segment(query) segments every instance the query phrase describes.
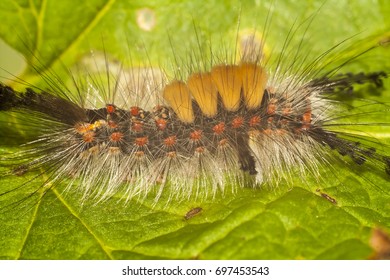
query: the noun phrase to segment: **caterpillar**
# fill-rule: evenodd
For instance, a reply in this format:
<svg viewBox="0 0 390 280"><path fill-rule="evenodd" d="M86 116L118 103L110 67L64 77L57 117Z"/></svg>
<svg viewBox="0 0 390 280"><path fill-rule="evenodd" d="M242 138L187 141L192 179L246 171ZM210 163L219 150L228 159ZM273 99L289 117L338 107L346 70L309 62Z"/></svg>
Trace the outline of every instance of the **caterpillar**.
<svg viewBox="0 0 390 280"><path fill-rule="evenodd" d="M360 143L344 139L331 130L326 129L327 111L334 110L324 94L337 88L349 89L354 82L359 83L371 81L380 87L385 73L377 73L342 76L332 79L322 77L316 80L301 81L293 78L283 85L280 77L269 78L260 61L250 63L215 65L210 72L196 73L190 76L186 82L174 81L164 86L162 95L169 106L157 105L150 112L131 102L127 108L117 107L113 101L102 108L89 109L82 105L86 101L77 101L48 92L37 93L29 88L23 93L16 92L9 87L1 86L1 110L22 109L28 110L44 127L44 133L31 143L25 153L29 155L28 161L17 167L13 172L22 172L47 166L54 170L53 178L47 183L54 184L66 177L74 178L68 186L78 184L86 197L97 194L107 199L124 186L128 200L136 195L145 195L156 186L159 190L156 199L160 195L168 181L178 195L188 194L208 192L207 185L212 186L210 194L214 194L231 180L241 186L246 174L254 177L257 184L269 184L297 168L304 177L306 169L317 166L317 158L327 158L330 150L336 150L341 156L348 156L357 164L363 164L367 157L384 161L386 172L389 172L389 159L385 156L377 155L373 149L360 147Z"/></svg>
<svg viewBox="0 0 390 280"><path fill-rule="evenodd" d="M281 1L274 3L276 11L271 11L266 1L244 2L237 28L237 7L229 4L204 3L188 9L205 15L196 19L177 12L188 2L165 9L162 5L147 9L148 16L157 13L157 20L146 27L141 22L145 42L140 42L136 28L124 21L122 2L107 1L116 17L101 20L110 23L109 35L105 37L91 40L87 47L76 40L67 49L77 50L76 63L64 55L56 53L70 69L50 68L50 43L62 51L63 41L48 40L27 45L34 51L24 52L40 77L38 82L27 75L0 86L1 175L0 182L1 258L189 258L193 259L244 258L365 258L369 229L388 225L388 146L385 140L388 129L386 32L372 33L350 28L356 20L356 26L365 26L366 16L355 17L352 9L350 18L342 12L351 4L324 3L332 9L319 9L317 1L310 17L295 15L306 3L293 4L287 17L283 14L289 4ZM127 26L126 55L116 52L119 26ZM169 11L168 36L157 32L165 11ZM83 13L79 20L82 27L89 9L74 9L71 14ZM60 26L74 27L71 17L55 17L66 22ZM218 15L234 23L234 27L214 23L220 21ZM325 25L314 31L314 21L321 21L320 14ZM378 65L364 65L369 60L379 60ZM145 46L146 56L137 52ZM32 206L25 211L26 202L33 202ZM191 25L191 32L187 32L183 25ZM92 58L84 54L93 48ZM342 35L332 41L334 32ZM272 26L271 17L279 23Z"/></svg>
<svg viewBox="0 0 390 280"><path fill-rule="evenodd" d="M154 81L154 88L150 90L157 98L146 91L144 83L152 83L147 79L156 79L152 68L146 68L142 82L138 79L135 91L139 96L126 96L126 92L135 78L134 74L123 83L120 69L114 76L107 61L107 81L88 73L86 82L74 81L77 94L62 84L40 92L30 88L20 92L2 84L0 94L0 111L17 111L31 118L27 121L39 131L35 139L27 143L17 155L21 162L8 174L22 174L28 171L47 170L49 178L41 187L45 189L65 182L68 190L77 189L82 193L84 200L91 197L101 201L120 193L126 202L134 198L141 199L154 192L156 203L168 184L175 198L213 197L227 185L240 186L274 185L293 176L304 178L308 174L318 174L320 164L331 162L335 156L344 160L348 157L357 165L362 165L368 159L384 172L390 173L390 157L376 152L375 148L366 146L352 134L348 135L333 129L337 124L338 116L345 109L333 99L335 92L341 96L353 91L356 84L370 83L378 88L383 87L383 80L388 75L384 72L334 74L333 70L321 75L317 70L327 57L326 53L321 55L311 64L294 68L295 60L289 64L283 61L288 56L283 53L276 59L277 63L271 64L264 55L263 43L254 32L246 38L237 62L225 60L212 62L209 69L194 72L183 79L180 73L169 82ZM157 101L149 110L142 105L149 103ZM96 107L96 100L103 100L101 107Z"/></svg>

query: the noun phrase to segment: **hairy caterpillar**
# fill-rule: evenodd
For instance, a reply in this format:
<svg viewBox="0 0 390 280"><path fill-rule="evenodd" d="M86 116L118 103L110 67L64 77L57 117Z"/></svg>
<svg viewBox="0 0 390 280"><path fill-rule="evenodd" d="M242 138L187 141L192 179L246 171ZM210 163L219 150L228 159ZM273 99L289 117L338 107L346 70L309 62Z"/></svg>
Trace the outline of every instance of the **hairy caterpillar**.
<svg viewBox="0 0 390 280"><path fill-rule="evenodd" d="M39 92L32 89L18 92L7 86L1 85L1 111L22 110L35 124L39 134L34 141L27 143L20 154L22 162L10 172L16 174L32 170L43 169L50 170L49 179L42 185L43 189L67 180L68 189L77 188L83 193L84 198L94 197L98 200L104 200L120 192L126 201L134 197L143 198L153 191L157 201L168 183L177 198L196 196L213 196L229 184L236 186L253 185L271 185L295 175L303 178L309 173L318 174L318 164L329 162L338 153L342 158L349 157L354 163L361 165L368 159L373 160L380 169L390 174L390 160L387 156L376 153L374 148L364 146L356 135L346 135L331 126L338 126L338 117L344 109L329 97L333 92L343 96L353 90L354 84L370 83L382 88L382 79L387 76L385 72L334 75L334 69L323 75L319 69L327 57L326 53L307 66L302 65L299 49L294 55L292 62L285 62L291 50L287 46L274 62L269 62L264 55L263 43L254 32L242 40L243 46L237 62L226 59L212 61L208 69L198 69L186 77L181 72L169 82L157 81L152 69L146 68L137 78L133 72L123 83L121 69L115 73L106 60L107 80L87 73L86 82L74 81L77 95L64 85L51 85L52 89ZM154 101L151 95L163 96L147 110L144 105ZM128 91L131 83L136 84L133 92ZM198 68L206 68L202 62L198 62ZM101 107L97 106L96 100L102 100Z"/></svg>
<svg viewBox="0 0 390 280"><path fill-rule="evenodd" d="M360 107L353 105L356 112L339 100L354 95L362 82L369 85L364 90L379 86L386 75L378 69L359 74L360 69L350 75L337 68L351 65L358 56L371 47L363 47L349 58L337 60L337 52L344 49L348 41L335 48L325 50L308 59L305 52L311 46L304 35L294 33L298 30L304 33L306 27L292 26L288 34L299 38L295 45L286 37L282 38L280 53L272 50L269 56L266 49L274 46L267 41L271 28L262 27L249 31L249 48L241 48L237 57L235 48L245 40L235 41L232 48L214 44L204 46L197 37L186 61L175 52L182 47L174 41L169 50L174 52L174 68L167 83L162 71L152 63L145 62L146 66L138 69L136 62L129 68L111 61L108 50L103 56L92 59L93 66L99 68L102 61L103 76L89 69L78 81L75 77L76 88L59 82L55 76L44 76L50 85L31 90L15 89L3 85L1 105L4 110L23 110L15 123L29 129L34 128L39 140L21 148L26 150L10 161L12 169L7 174L9 178L20 174L19 181L35 170L40 181L38 194L58 185L64 185L68 192L81 192L81 201L96 203L113 197L133 203L133 199L142 201L150 193L154 204L165 195L170 200L199 198L209 201L231 187L237 194L243 186L277 186L287 181L288 185L305 184L306 177L313 176L322 184L321 175L323 166L332 170L334 161L357 170L374 170L386 177L387 159L387 147L356 132L359 121L347 122L364 114L380 116L371 121L373 126L381 123L387 105L366 102ZM122 91L124 87L131 88L132 98ZM225 85L240 89L224 91ZM10 114L6 113L6 122L13 120ZM352 132L345 134L344 128L351 128ZM251 94L252 90L258 88L260 93ZM36 112L25 114L25 108ZM3 197L12 193L5 190ZM146 97L141 94L146 87ZM307 43L306 49L300 46ZM329 124L341 124L336 127Z"/></svg>

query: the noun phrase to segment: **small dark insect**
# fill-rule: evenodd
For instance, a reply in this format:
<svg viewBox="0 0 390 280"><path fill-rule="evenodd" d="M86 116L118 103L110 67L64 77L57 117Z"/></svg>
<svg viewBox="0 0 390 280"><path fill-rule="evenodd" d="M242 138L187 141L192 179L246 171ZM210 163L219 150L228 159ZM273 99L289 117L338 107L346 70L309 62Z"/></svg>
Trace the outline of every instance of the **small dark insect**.
<svg viewBox="0 0 390 280"><path fill-rule="evenodd" d="M325 198L326 199L332 203L333 204L337 205L337 200L334 198L325 193L321 192L321 190L319 189L315 190L320 193L321 197Z"/></svg>
<svg viewBox="0 0 390 280"><path fill-rule="evenodd" d="M184 218L186 219L184 220L188 220L199 214L203 209L200 207L197 207L193 208L185 214Z"/></svg>

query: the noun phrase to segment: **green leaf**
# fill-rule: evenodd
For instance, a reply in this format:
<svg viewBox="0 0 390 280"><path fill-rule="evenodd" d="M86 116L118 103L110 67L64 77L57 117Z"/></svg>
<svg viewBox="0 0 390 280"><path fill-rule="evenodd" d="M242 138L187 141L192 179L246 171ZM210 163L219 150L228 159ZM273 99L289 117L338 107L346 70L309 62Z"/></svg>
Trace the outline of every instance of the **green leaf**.
<svg viewBox="0 0 390 280"><path fill-rule="evenodd" d="M64 193L64 186L55 186L44 195L40 187L47 177L43 174L31 183L5 196L0 196L0 205L12 205L0 214L0 258L5 259L331 259L367 259L373 252L369 244L372 230L379 227L390 232L390 183L384 172L370 165L356 166L352 163L335 161L331 167L321 167L320 179L310 176L300 179L300 173L293 174L291 184L280 183L277 188L243 188L234 193L219 194L214 198L170 201L167 192L155 206L151 197L142 202L132 201L125 205L118 197L96 205L80 202L80 195L76 193ZM381 40L385 42L390 37L389 6L388 1L376 1L351 3L347 1L307 1L303 2L273 1L268 2L252 1L191 1L130 1L110 0L74 1L44 0L40 1L4 0L0 2L0 37L10 46L24 56L27 67L18 77L34 85L43 85L43 75L55 73L67 83L71 79L63 65L71 69L92 50L106 53L109 58L124 60L135 66L168 67L177 60L184 68L189 67L188 54L202 50L204 41L210 41L211 46L222 54L234 54L238 20L240 20L240 30L255 29L266 36L267 49L277 54L281 49L288 35L295 35L287 43L299 46L300 40L305 46L299 52L308 54L312 59L344 40L350 38L332 58L342 60L360 53ZM390 71L389 47L380 47L348 65L346 69L352 71ZM0 193L16 188L32 179L37 174L27 174L22 176L10 176L0 179ZM151 31L144 31L137 22L137 11L148 7L157 20ZM369 131L379 142L388 144L389 132L386 126ZM13 204L38 188L38 203L26 205ZM388 103L390 83L386 81L387 90L378 96L363 96ZM0 148L2 155L18 149L2 140ZM185 215L196 206L202 208L201 212L188 219ZM306 29L303 23L309 24L308 37L302 37ZM14 137L23 137L9 127L7 131L14 131ZM269 23L268 29L264 33L264 23ZM7 126L3 116L1 126ZM172 69L168 74L173 75L177 69ZM352 50L343 47L352 44ZM2 63L1 68L11 69ZM387 145L382 150L388 151Z"/></svg>

